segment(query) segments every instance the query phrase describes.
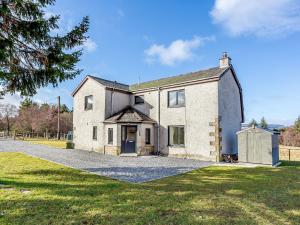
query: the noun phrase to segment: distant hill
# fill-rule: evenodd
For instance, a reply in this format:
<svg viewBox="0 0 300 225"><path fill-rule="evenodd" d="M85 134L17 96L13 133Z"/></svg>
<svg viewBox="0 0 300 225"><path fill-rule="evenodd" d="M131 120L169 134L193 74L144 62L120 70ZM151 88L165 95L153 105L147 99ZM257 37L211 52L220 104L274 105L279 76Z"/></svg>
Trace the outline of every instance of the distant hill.
<svg viewBox="0 0 300 225"><path fill-rule="evenodd" d="M271 130L278 130L288 127L283 125L277 124L268 124L268 129ZM249 126L249 124L245 123L243 123L242 126L242 130L248 128Z"/></svg>

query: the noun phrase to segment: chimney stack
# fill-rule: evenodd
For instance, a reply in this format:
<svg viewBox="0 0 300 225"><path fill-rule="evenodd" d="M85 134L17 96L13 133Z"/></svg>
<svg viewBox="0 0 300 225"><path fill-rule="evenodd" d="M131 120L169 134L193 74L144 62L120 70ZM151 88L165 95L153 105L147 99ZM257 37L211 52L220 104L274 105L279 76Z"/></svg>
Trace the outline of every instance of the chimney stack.
<svg viewBox="0 0 300 225"><path fill-rule="evenodd" d="M231 66L231 58L229 57L227 52L223 52L223 54L219 61L220 62L220 66L218 67L222 68L225 68Z"/></svg>

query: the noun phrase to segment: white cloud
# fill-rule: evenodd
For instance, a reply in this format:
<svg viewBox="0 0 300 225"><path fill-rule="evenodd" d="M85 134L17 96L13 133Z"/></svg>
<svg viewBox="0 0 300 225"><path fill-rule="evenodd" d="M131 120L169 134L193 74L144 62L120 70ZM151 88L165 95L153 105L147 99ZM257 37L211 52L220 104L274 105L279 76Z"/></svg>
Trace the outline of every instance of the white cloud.
<svg viewBox="0 0 300 225"><path fill-rule="evenodd" d="M88 38L83 44L84 51L85 50L88 52L92 52L96 50L97 46L97 44L90 38Z"/></svg>
<svg viewBox="0 0 300 225"><path fill-rule="evenodd" d="M191 59L195 56L194 55L193 51L201 46L206 42L215 40L215 37L212 36L208 37L201 37L195 36L193 39L189 40L181 40L181 39L173 41L169 46L154 44L147 49L145 51L146 56L146 60L149 64L150 63L157 61L164 65L168 65L171 66L181 62L186 61Z"/></svg>
<svg viewBox="0 0 300 225"><path fill-rule="evenodd" d="M267 36L284 35L295 32L300 31L300 0L216 0L213 9L211 13L214 23L222 25L229 34L234 36L243 35Z"/></svg>
<svg viewBox="0 0 300 225"><path fill-rule="evenodd" d="M51 17L56 15L56 14L50 11L45 11L44 13L44 17L45 19L49 19Z"/></svg>
<svg viewBox="0 0 300 225"><path fill-rule="evenodd" d="M30 98L34 101L40 104L45 103L57 104L57 96L61 96L61 102L70 106L72 105L72 101L71 92L68 90L62 87L51 87L49 84L49 87L47 87L41 88L37 90L37 94ZM21 101L22 101L26 98L18 93L12 95L10 94L5 95L3 99L0 99L0 104L10 104L14 105L19 106Z"/></svg>
<svg viewBox="0 0 300 225"><path fill-rule="evenodd" d="M3 104L9 104L19 106L21 100L22 100L20 95L18 93L16 94L12 94L14 95L8 94L3 97L3 99L0 99L0 103Z"/></svg>

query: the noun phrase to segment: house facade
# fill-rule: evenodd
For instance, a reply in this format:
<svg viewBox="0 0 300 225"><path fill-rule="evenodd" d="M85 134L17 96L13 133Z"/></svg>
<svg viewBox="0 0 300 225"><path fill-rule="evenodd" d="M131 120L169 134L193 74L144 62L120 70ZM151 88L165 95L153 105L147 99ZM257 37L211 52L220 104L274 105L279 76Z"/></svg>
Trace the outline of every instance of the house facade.
<svg viewBox="0 0 300 225"><path fill-rule="evenodd" d="M214 161L216 157L215 138L214 128L211 124L218 119L220 128L220 143L222 154L237 154L237 143L236 132L241 129L241 124L244 120L242 90L228 55L224 53L217 67L209 69L137 84L131 86L91 76L87 76L72 93L74 102L73 128L74 136L73 136L75 148L116 155L122 154L145 155L157 153L170 156L193 158Z"/></svg>

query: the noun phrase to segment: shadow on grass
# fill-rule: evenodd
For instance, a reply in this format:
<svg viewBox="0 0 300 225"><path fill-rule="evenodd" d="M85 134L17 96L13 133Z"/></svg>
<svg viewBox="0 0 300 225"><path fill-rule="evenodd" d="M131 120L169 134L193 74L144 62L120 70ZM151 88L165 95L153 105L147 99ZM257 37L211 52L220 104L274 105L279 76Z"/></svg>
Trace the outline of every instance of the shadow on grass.
<svg viewBox="0 0 300 225"><path fill-rule="evenodd" d="M287 161L283 160L280 162L282 162L280 166L278 167L298 167L300 170L300 161Z"/></svg>
<svg viewBox="0 0 300 225"><path fill-rule="evenodd" d="M280 168L269 168L264 167L254 168L236 168L210 167L197 170L184 174L141 184L131 184L71 169L33 169L25 172L21 171L7 174L0 181L20 189L29 189L33 191L30 196L21 196L5 197L0 199L0 209L5 211L5 222L14 222L14 224L268 224L300 224L299 211L300 198L299 194L300 184L300 163L284 162ZM18 209L13 213L12 209Z"/></svg>

